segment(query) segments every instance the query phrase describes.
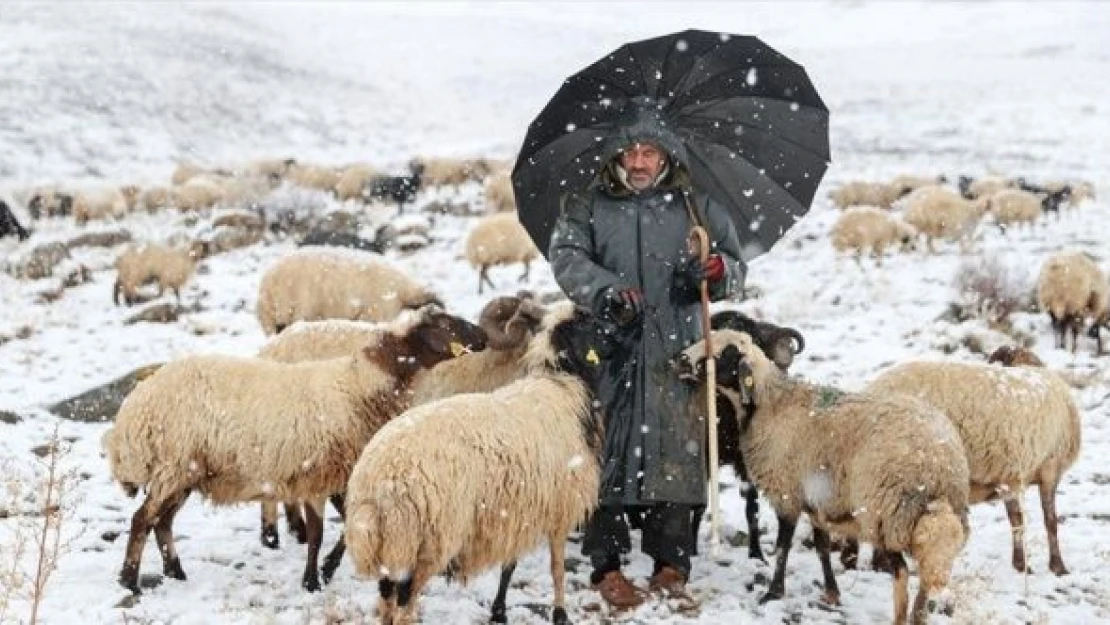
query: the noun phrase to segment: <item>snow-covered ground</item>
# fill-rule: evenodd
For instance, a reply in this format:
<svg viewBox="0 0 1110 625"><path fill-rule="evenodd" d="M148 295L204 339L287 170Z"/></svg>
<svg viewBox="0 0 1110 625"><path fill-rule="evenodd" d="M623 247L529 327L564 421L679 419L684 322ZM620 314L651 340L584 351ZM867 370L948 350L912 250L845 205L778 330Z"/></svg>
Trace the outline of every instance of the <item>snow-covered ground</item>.
<svg viewBox="0 0 1110 625"><path fill-rule="evenodd" d="M858 389L885 365L913 357L981 359L960 345L962 334L977 327L935 321L957 296L951 284L961 259L953 245L936 256L889 257L882 268L836 260L825 235L836 216L825 193L843 179L889 177L900 173L1001 174L1092 180L1104 195L1110 186L1110 12L1100 3L793 3L733 4L260 4L5 4L0 13L0 195L43 182L153 183L167 180L177 158L221 164L262 156L289 156L328 163L363 160L395 167L414 154L512 156L529 121L565 77L623 42L690 27L755 34L806 66L831 110L834 162L813 210L775 249L752 264L749 281L764 293L739 307L804 332L808 346L794 370L807 378ZM114 250L82 249L74 259L94 269L94 282L68 290L53 304L36 303L36 295L55 281L21 282L0 273L0 336L30 327L30 336L0 344L0 408L23 416L21 423L0 423L0 475L11 481L33 473L31 448L44 443L55 426L75 442L64 467L79 474L71 540L47 591L39 622L274 623L358 622L372 613L376 589L345 566L324 593L309 595L298 586L304 551L285 535L279 552L259 546L257 505L218 510L191 499L177 519L178 543L188 582L166 581L128 609L116 607L127 594L115 583L134 506L110 480L98 443L107 426L59 422L41 408L141 366L198 350L250 354L264 341L252 311L261 270L293 246L280 243L250 247L211 259L183 295L204 308L174 324L122 325L129 312L110 304ZM1094 379L1074 395L1083 409L1085 448L1060 488L1061 542L1071 575L1058 579L1047 572L1047 549L1036 495L1026 497L1031 575L1023 578L1009 566L1010 531L1000 504L973 508L971 538L954 571L955 623L1088 623L1110 620L1110 550L1101 538L1110 514L1104 453L1110 452L1110 360L1093 358L1086 343L1076 356L1054 349L1046 318L1018 313L1015 324L1036 336L1036 348L1052 367ZM745 550L728 548L721 559L697 558L690 587L703 599L700 618L683 620L649 605L625 618L630 622L755 623L759 622L886 623L891 611L891 579L868 571L839 572L843 608L820 607L816 557L801 547L792 554L785 600L758 607L752 580L771 571L746 559ZM984 227L974 255L995 254L1030 282L1047 254L1062 247L1084 248L1110 269L1107 201L1099 199L1029 230L1005 235ZM469 219L440 217L432 247L394 261L435 286L452 308L473 316L481 306L474 273L459 257ZM474 623L485 619L497 580L492 572L465 589L434 580L423 603L425 623ZM511 623L544 623L551 592L544 550L523 561L509 599ZM601 622L577 546L571 544L568 606L576 622ZM64 221L40 226L31 244L0 240L0 258L79 228ZM143 216L125 224L140 238L166 237L174 228L165 218ZM724 500L726 536L745 527L736 489L729 487ZM0 519L0 577L5 569L21 518ZM516 291L516 267L492 272L502 294ZM537 266L527 287L554 291L549 270ZM27 622L30 612L18 597L3 622ZM627 573L643 580L651 564L635 552ZM774 517L764 505L764 550L772 545ZM152 540L143 559L145 572L160 570ZM329 542L341 526L333 519L326 530ZM1 502L12 513L34 506Z"/></svg>

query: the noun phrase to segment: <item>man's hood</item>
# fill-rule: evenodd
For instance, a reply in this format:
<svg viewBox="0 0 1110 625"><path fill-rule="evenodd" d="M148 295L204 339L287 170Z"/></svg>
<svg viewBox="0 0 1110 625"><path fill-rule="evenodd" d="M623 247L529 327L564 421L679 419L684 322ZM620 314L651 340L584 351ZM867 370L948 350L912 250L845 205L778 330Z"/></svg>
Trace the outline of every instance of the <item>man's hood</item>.
<svg viewBox="0 0 1110 625"><path fill-rule="evenodd" d="M662 111L663 106L659 101L644 97L638 97L628 102L626 114L606 140L601 155L601 161L605 163L598 175L598 183L606 187L611 194L620 196L632 194L631 190L621 181L617 168L617 162L620 152L633 144L648 142L657 145L667 153L669 161L669 170L654 188L674 188L685 186L688 179L687 152L684 144L669 126Z"/></svg>

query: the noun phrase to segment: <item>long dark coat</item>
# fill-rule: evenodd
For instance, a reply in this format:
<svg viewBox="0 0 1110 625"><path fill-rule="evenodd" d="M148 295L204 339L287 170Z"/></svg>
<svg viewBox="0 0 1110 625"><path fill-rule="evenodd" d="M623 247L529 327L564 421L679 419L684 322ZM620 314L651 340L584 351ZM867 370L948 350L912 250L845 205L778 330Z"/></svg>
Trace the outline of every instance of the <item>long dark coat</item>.
<svg viewBox="0 0 1110 625"><path fill-rule="evenodd" d="M656 187L636 194L616 180L614 164L606 165L596 183L585 193L565 196L548 253L557 283L573 302L606 316L606 295L611 289L638 288L644 293L645 313L637 324L625 329L626 353L605 363L599 395L607 416L600 501L604 505L642 505L666 502L703 506L706 496L705 407L695 402L689 388L679 380L669 363L682 349L702 339L701 305L676 278L676 269L691 256L687 241L694 223L685 202L684 150L669 134L657 128L633 128L613 142L611 154L636 140L649 140L662 146L671 156L672 170ZM711 285L711 299L720 300L740 290L745 273L737 232L721 206L696 193L694 197L716 252L725 258L726 278Z"/></svg>

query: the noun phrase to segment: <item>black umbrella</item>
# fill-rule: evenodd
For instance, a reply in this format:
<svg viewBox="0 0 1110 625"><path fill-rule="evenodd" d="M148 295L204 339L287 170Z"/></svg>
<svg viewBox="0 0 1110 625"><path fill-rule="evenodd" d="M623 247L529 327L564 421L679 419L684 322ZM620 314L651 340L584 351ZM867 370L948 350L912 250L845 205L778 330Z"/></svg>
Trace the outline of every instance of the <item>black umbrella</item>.
<svg viewBox="0 0 1110 625"><path fill-rule="evenodd" d="M694 189L727 206L740 235L745 261L767 251L808 209L829 162L828 111L803 68L754 37L692 30L627 44L568 79L530 126L511 176L521 221L545 256L564 192L585 190L614 152L612 139L647 116L655 118L681 141L678 157L689 169Z"/></svg>

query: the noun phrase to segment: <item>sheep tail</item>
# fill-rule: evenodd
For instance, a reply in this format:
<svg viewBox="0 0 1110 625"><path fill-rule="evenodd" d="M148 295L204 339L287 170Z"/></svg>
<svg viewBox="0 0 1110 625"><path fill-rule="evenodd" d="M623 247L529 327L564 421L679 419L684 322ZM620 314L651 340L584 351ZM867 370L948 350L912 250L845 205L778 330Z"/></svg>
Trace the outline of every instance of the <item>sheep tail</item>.
<svg viewBox="0 0 1110 625"><path fill-rule="evenodd" d="M919 518L913 531L910 553L918 563L920 580L923 589L932 597L947 586L953 564L963 547L968 537L967 514L958 515L948 501L934 500L927 505L925 513Z"/></svg>
<svg viewBox="0 0 1110 625"><path fill-rule="evenodd" d="M409 577L416 564L421 543L420 530L422 526L411 501L403 497L396 497L388 485L382 484L372 505L360 505L350 512L346 521L345 538L353 560L359 573L374 578L386 578L395 581L403 581Z"/></svg>
<svg viewBox="0 0 1110 625"><path fill-rule="evenodd" d="M120 484L127 496L133 498L138 494L140 483L145 483L145 479L138 479L136 480L128 479L133 476L125 476L124 467L120 459L120 451L118 446L116 428L114 427L106 431L102 437L101 442L102 448L106 451L112 475Z"/></svg>

